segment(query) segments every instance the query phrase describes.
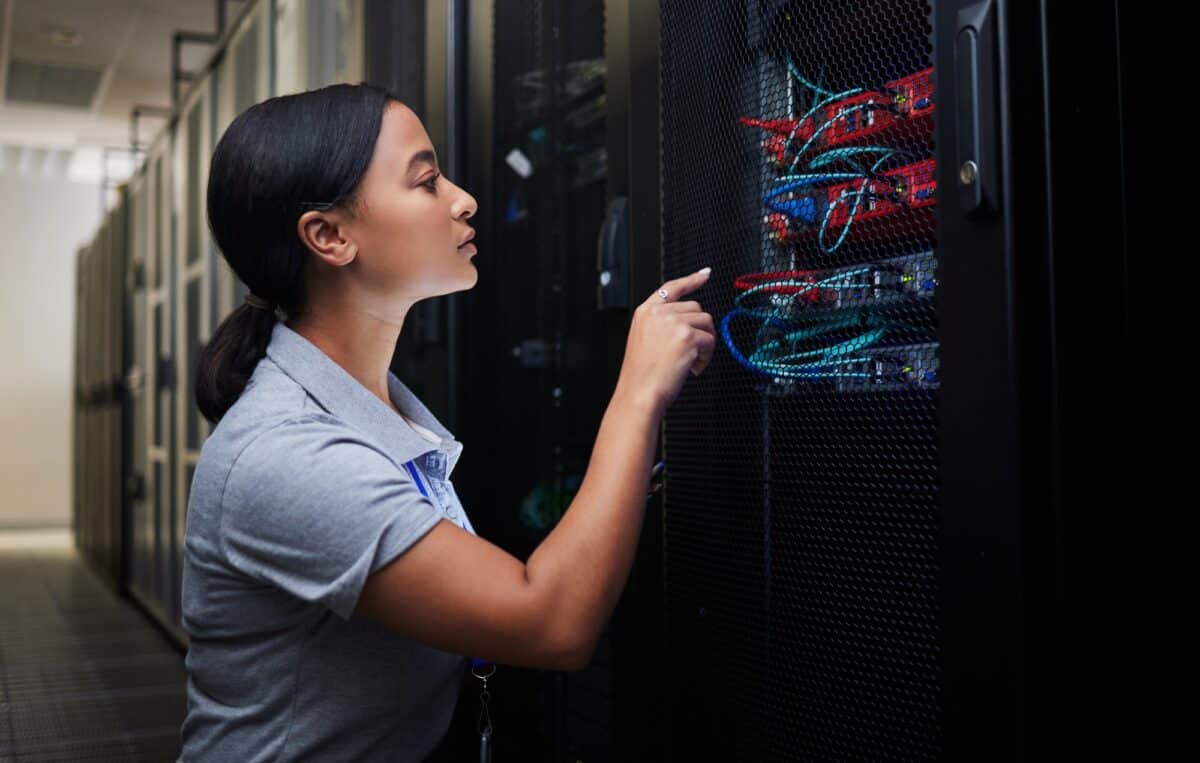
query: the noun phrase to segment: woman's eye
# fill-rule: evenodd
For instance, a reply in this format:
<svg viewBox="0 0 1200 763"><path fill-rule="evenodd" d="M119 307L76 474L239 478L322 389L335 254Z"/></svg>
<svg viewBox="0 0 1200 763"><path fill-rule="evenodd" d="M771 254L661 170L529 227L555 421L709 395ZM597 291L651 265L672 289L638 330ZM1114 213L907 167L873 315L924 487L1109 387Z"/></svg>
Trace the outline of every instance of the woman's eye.
<svg viewBox="0 0 1200 763"><path fill-rule="evenodd" d="M436 188L437 182L440 177L440 174L436 174L428 180L421 184L426 187L431 191L436 192Z"/></svg>

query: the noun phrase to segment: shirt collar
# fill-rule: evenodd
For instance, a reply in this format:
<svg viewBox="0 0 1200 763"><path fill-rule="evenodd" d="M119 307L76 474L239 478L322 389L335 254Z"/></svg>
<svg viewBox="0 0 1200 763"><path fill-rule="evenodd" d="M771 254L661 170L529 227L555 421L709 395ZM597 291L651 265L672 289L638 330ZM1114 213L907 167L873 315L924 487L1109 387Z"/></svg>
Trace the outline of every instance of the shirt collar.
<svg viewBox="0 0 1200 763"><path fill-rule="evenodd" d="M411 419L443 438L440 445L432 443L413 430L403 419L309 340L280 321L274 325L266 354L282 371L299 384L326 410L379 441L399 465L431 451L443 452L447 459L446 475L452 470L462 452L462 446L411 391L389 369L388 374L389 395L393 403Z"/></svg>

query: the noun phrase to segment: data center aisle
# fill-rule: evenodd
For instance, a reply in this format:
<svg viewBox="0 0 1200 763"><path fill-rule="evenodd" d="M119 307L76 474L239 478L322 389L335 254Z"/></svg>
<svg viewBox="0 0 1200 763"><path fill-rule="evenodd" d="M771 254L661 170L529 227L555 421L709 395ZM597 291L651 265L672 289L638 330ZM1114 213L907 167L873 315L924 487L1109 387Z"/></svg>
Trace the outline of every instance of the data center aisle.
<svg viewBox="0 0 1200 763"><path fill-rule="evenodd" d="M0 533L0 763L24 763L50 761L176 761L180 750L179 729L186 711L186 675L182 655L136 608L105 586L77 555L67 530L60 535Z"/></svg>

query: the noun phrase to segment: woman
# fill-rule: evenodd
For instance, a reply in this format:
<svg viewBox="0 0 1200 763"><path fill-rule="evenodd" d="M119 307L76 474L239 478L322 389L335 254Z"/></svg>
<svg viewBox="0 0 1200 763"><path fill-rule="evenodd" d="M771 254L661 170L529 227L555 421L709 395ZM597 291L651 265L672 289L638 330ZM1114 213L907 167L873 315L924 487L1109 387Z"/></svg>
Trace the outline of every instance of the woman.
<svg viewBox="0 0 1200 763"><path fill-rule="evenodd" d="M207 198L210 227L225 259L252 293L220 326L200 357L196 388L199 408L216 426L200 453L188 504L183 580L183 624L188 634L188 714L182 728L184 761L421 760L440 742L454 709L468 656L509 665L570 670L585 666L631 570L660 419L690 371L701 373L715 345L712 318L684 296L707 281L707 271L668 283L635 310L618 383L601 425L587 474L568 512L525 563L475 535L448 479L462 446L388 369L406 314L419 300L471 288L477 282L470 220L476 200L440 173L431 142L417 116L384 91L365 85L338 85L264 101L235 118L213 152Z"/></svg>

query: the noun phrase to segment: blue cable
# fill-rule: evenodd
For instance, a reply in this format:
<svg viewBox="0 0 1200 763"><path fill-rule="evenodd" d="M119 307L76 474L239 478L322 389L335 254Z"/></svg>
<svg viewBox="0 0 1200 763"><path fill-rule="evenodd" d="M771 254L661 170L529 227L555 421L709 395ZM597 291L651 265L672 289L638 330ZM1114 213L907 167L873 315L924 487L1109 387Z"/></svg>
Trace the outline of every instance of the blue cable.
<svg viewBox="0 0 1200 763"><path fill-rule="evenodd" d="M834 253L843 243L851 228L864 195L873 175L882 164L897 153L897 151L889 151L871 166L859 187L858 191L854 193L855 200L840 235L832 247L827 247L825 243L825 233L834 210L839 202L847 196L849 192L843 191L833 203L828 204L818 235L818 242L824 252L828 254Z"/></svg>
<svg viewBox="0 0 1200 763"><path fill-rule="evenodd" d="M791 145L800 127L814 114L822 108L830 103L843 98L860 93L862 89L855 89L844 93L834 95L822 101L818 102L807 111L795 124L785 140L784 145L784 159L786 159L787 148ZM793 167L795 163L793 160Z"/></svg>
<svg viewBox="0 0 1200 763"><path fill-rule="evenodd" d="M855 179L863 177L861 173L841 172L837 173L789 175L778 177L775 182L792 181L783 186L773 190L764 197L764 201L771 199L786 192L818 183L844 179Z"/></svg>
<svg viewBox="0 0 1200 763"><path fill-rule="evenodd" d="M778 340L758 348L749 359L738 349L731 335L730 324L735 315L755 316L740 308L735 308L723 317L720 328L723 340L736 361L746 369L758 375L773 378L782 376L794 378L865 378L871 374L838 371L830 372L823 369L862 362L862 359L842 357L874 344L888 332L886 327L877 328L853 339L824 348L795 353L778 358L763 358L763 353L781 346L782 342ZM820 335L858 323L858 316L842 317L827 321L822 325L791 332L783 339L793 341ZM821 359L801 364L790 363L786 361L817 356Z"/></svg>
<svg viewBox="0 0 1200 763"><path fill-rule="evenodd" d="M778 285L793 285L804 286L802 290L790 296L792 300L801 295L818 288L862 288L858 285L830 285L831 282L869 271L869 268L860 268L854 270L835 274L810 284L803 282L796 282L791 279L760 284L738 295L735 299L735 306L746 314L766 319L755 336L755 343L761 346L763 333L769 324L773 323L779 325L776 321L787 321L788 317L782 315L783 305L779 306L764 316L759 310L742 308L742 300L751 295ZM817 319L830 323L836 322L836 316L825 316ZM820 330L825 331L830 330L830 326L825 326ZM786 325L780 327L786 331L791 327Z"/></svg>
<svg viewBox="0 0 1200 763"><path fill-rule="evenodd" d="M782 337L763 344L762 334L769 324L786 331L788 320L775 314L763 317L760 313L740 307L740 300L749 290L735 299L735 307L723 318L721 326L722 338L736 360L747 369L762 376L798 378L865 378L872 375L865 373L850 373L840 370L831 372L825 369L862 363L865 359L845 357L873 345L893 330L916 330L912 325L871 315L834 315L818 318L818 322L805 328L789 331ZM871 330L852 339L826 347L772 357L770 355L784 346L856 325L863 319ZM756 336L757 347L748 359L735 345L729 327L734 315L743 315L764 320ZM859 269L834 274L813 284L793 282L789 279L761 284L753 289L758 290L779 285L796 285L815 288L821 286L829 288L828 282L851 277L870 268ZM795 363L796 360L816 358L805 363Z"/></svg>
<svg viewBox="0 0 1200 763"><path fill-rule="evenodd" d="M800 159L814 141L825 131L834 125L838 119L843 118L847 114L859 111L864 111L875 107L875 104L858 104L840 112L839 116L825 121L819 128L818 127L797 152L789 169L793 171Z"/></svg>
<svg viewBox="0 0 1200 763"><path fill-rule="evenodd" d="M820 95L834 95L829 91L827 91L810 82L801 75L790 56L785 56L786 63L789 71L799 82L807 87L811 90Z"/></svg>
<svg viewBox="0 0 1200 763"><path fill-rule="evenodd" d="M808 163L809 168L815 169L840 159L847 159L859 154L885 153L887 158L897 154L909 155L915 158L921 158L921 154L905 149L897 148L890 146L880 146L871 145L867 146L861 146L834 148L814 156Z"/></svg>
<svg viewBox="0 0 1200 763"><path fill-rule="evenodd" d="M853 339L823 348L803 351L775 358L766 359L764 361L782 365L789 359L802 359L819 356L822 364L828 362L852 352L856 352L872 344L887 334L887 328L878 328ZM756 356L768 348L764 347L756 351L749 359L753 362L760 362Z"/></svg>
<svg viewBox="0 0 1200 763"><path fill-rule="evenodd" d="M864 288L869 285L849 284L838 284L834 282L870 271L870 268L858 268L853 270L837 273L810 284L802 282L795 285L803 285L804 289L791 296L792 300L801 295L818 288ZM787 320L785 316L780 315L783 309L782 305L778 307L767 316L763 316L753 309L748 310L742 307L742 301L745 297L776 285L793 285L785 282L771 282L753 287L735 298L735 306L756 317L764 317L773 322L779 319ZM839 323L836 316L821 316L817 318L827 323L817 333L839 328L849 324ZM761 346L763 333L766 329L767 323L763 323L755 337L755 343ZM794 342L803 337L797 337Z"/></svg>
<svg viewBox="0 0 1200 763"><path fill-rule="evenodd" d="M854 156L870 154L882 154L868 170L856 166L857 172L806 173L781 176L776 182L785 182L784 186L771 190L764 198L764 203L768 208L808 225L815 224L818 215L823 208L822 222L819 232L819 242L825 253L833 254L845 240L865 196L869 195L874 198L890 198L866 191L866 185L872 176L886 161L899 154L912 154L907 150L881 146L866 146L832 149L809 160L809 168L813 169L841 160L853 161ZM833 203L829 203L826 197L803 196L797 199L774 200L780 195L808 186L834 180L854 180L863 178L864 182L855 192L843 192ZM835 207L849 195L854 195L854 201L846 224L833 246L826 246L825 235Z"/></svg>
<svg viewBox="0 0 1200 763"><path fill-rule="evenodd" d="M760 367L756 362L749 359L738 349L731 335L729 326L733 316L747 313L739 308L735 308L725 315L722 320L720 328L723 340L727 346L735 360L749 371L770 378L778 376Z"/></svg>
<svg viewBox="0 0 1200 763"><path fill-rule="evenodd" d="M769 202L767 205L769 209L783 214L792 219L798 220L804 224L811 225L816 223L818 212L818 198L810 196L803 196L799 198Z"/></svg>
<svg viewBox="0 0 1200 763"><path fill-rule="evenodd" d="M736 346L730 333L729 326L730 322L734 315L744 313L739 309L736 308L725 315L722 320L720 328L723 339L735 360L748 370L754 373L764 376L773 377L774 375L758 367L745 357Z"/></svg>
<svg viewBox="0 0 1200 763"><path fill-rule="evenodd" d="M831 254L837 250L843 242L849 231L854 221L867 185L870 181L865 177L854 195L855 199L840 235L832 247L826 247L825 242L825 232L832 215L832 211L836 208L837 204L849 194L844 190L835 202L828 205L825 216L822 221L818 236L819 245L827 254Z"/></svg>

